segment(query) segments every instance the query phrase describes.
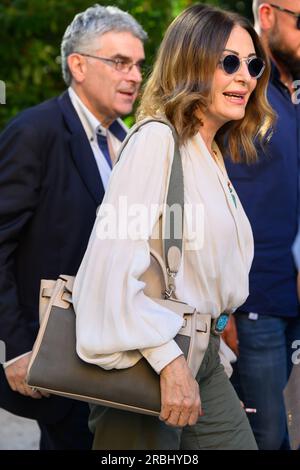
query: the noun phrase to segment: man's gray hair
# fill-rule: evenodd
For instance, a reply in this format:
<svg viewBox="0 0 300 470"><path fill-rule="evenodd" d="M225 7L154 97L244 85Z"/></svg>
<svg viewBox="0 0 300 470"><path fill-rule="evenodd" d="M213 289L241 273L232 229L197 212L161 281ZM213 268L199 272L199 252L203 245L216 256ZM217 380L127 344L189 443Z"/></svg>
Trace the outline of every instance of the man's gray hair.
<svg viewBox="0 0 300 470"><path fill-rule="evenodd" d="M75 52L89 52L93 41L100 36L110 31L121 32L129 32L143 42L147 39L147 34L139 23L128 13L123 11L116 7L110 6L105 7L95 3L95 5L80 13L75 16L72 22L67 28L64 34L61 45L61 59L62 73L65 83L69 86L72 80L72 76L68 66L67 59L69 55Z"/></svg>

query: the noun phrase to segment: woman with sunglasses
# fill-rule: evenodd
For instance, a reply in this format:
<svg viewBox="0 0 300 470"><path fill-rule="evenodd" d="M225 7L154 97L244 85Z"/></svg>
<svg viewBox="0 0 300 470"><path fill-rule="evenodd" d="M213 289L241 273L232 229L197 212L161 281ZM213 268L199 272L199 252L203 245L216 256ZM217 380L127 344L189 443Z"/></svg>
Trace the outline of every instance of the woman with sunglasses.
<svg viewBox="0 0 300 470"><path fill-rule="evenodd" d="M198 210L201 215L201 228L196 234L197 242L193 247L188 243L194 220L185 221L183 243L183 257L176 279L176 296L204 314L210 314L220 333L225 326L221 313L231 314L248 296L248 275L253 255L253 241L250 225L226 172L221 151L225 149L234 161L256 161L254 138L263 139L272 123L273 114L265 96L269 73L269 65L257 35L248 21L235 14L225 12L210 6L196 5L184 11L169 27L162 43L151 75L146 85L138 113L138 120L150 117L167 119L175 128L179 138L184 180L184 202ZM150 264L149 241L160 215L158 210L151 219L146 236L138 238L110 237L98 239L97 220L86 253L75 282L74 304L77 315L77 351L82 359L108 369L130 367L144 356L160 377L161 393L161 409L160 418L100 407L93 407L90 423L95 433L94 449L256 449L256 444L246 416L219 360L220 337L212 330L207 351L195 380L183 355L173 338L182 325L173 314L155 304L143 291L144 284L138 280ZM129 207L139 204L148 209L154 205L160 206L165 200L174 148L172 131L163 123L148 122L133 136L125 147L120 160L114 170L104 202L112 207L120 221L124 213L118 210L120 198L125 198Z"/></svg>

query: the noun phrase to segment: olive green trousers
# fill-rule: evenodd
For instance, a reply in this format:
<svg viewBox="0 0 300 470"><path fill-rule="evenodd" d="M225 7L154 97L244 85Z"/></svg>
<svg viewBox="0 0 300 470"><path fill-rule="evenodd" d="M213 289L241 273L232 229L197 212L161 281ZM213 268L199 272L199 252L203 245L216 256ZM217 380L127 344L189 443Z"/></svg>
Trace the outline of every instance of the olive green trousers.
<svg viewBox="0 0 300 470"><path fill-rule="evenodd" d="M219 359L219 337L211 335L209 345L197 376L204 415L200 417L196 425L179 428L170 427L155 417L104 407L91 405L91 412L89 424L91 430L95 433L93 445L93 449L98 450L200 450L204 449L235 450L256 450L257 446L246 415Z"/></svg>

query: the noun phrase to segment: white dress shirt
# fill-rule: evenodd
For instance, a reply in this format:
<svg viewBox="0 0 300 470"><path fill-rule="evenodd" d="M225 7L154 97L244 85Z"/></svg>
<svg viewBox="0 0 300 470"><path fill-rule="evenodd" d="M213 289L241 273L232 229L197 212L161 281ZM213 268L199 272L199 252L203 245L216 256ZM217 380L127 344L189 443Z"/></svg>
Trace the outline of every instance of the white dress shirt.
<svg viewBox="0 0 300 470"><path fill-rule="evenodd" d="M139 280L150 264L149 244L148 239L156 228L160 212L154 212L146 234L136 239L115 236L99 239L99 225L103 220L107 207L114 207L117 220L124 220L124 212L120 205L120 198L126 198L129 209L134 204L141 204L148 208L155 203L158 207L165 201L174 148L172 133L168 127L160 123L149 123L132 136L112 174L107 191L96 220L85 255L75 281L73 297L77 320L77 352L83 360L107 369L133 366L143 355L157 372L182 353L173 339L182 325L182 319L172 312L158 305L144 293L144 283ZM229 191L228 178L219 149L213 144L219 160L219 165L211 156L199 132L180 148L183 166L185 204L201 209L202 231L195 246L189 245L191 224L186 222L183 240L183 257L176 281L176 296L194 307L201 313L217 317L222 311L232 312L245 301L248 295L248 276L253 256L253 240L251 228L237 195Z"/></svg>
<svg viewBox="0 0 300 470"><path fill-rule="evenodd" d="M111 157L113 161L119 150L121 143L108 129L102 126L100 122L89 110L75 92L72 87L69 87L68 92L72 103L84 128L95 158L104 188L106 190L111 173L111 169L105 157L98 146L97 135L99 133L106 136L109 141L110 149L113 154ZM121 119L117 119L122 128L127 132L128 130Z"/></svg>

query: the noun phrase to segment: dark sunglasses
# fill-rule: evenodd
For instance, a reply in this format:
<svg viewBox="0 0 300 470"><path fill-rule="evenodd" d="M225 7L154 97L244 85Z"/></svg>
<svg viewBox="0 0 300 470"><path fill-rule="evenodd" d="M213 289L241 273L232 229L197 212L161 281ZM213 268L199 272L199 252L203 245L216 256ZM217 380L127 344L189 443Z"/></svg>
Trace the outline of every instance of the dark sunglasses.
<svg viewBox="0 0 300 470"><path fill-rule="evenodd" d="M265 67L265 63L262 58L254 56L247 58L240 58L234 54L230 54L225 56L220 60L220 64L223 68L224 72L230 75L235 73L241 68L242 62L246 62L248 69L248 71L251 77L257 79L263 74Z"/></svg>
<svg viewBox="0 0 300 470"><path fill-rule="evenodd" d="M296 23L296 27L299 31L300 29L300 13L295 12L277 5L273 4L270 3L269 5L273 8L285 13L286 13L293 16L297 19Z"/></svg>

